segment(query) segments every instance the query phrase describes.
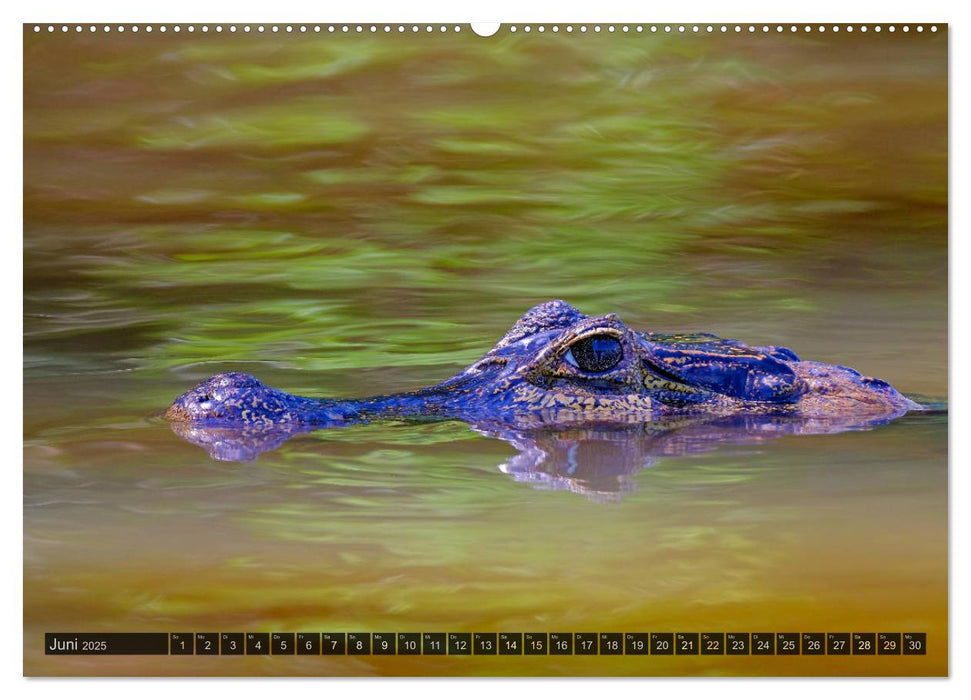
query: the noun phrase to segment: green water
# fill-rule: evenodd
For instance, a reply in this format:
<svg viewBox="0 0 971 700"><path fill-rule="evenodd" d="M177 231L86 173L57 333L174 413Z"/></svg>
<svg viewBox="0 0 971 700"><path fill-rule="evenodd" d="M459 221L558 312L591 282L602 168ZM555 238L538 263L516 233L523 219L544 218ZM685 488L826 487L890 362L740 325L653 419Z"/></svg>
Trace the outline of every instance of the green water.
<svg viewBox="0 0 971 700"><path fill-rule="evenodd" d="M457 35L244 36L25 34L24 305L25 670L29 673L477 673L898 673L946 672L947 418L917 414L874 430L654 453L613 485L518 481L509 471L518 449L459 423L370 425L300 436L248 463L220 462L176 436L158 416L178 393L217 371L242 370L296 394L345 396L392 392L437 382L478 358L534 303L561 297L589 314L612 312L642 331L706 331L756 344L785 344L806 358L854 366L910 393L947 400L947 32L936 35L659 36L473 35L466 29ZM931 654L910 658L661 658L633 667L631 659L252 659L46 658L39 653L43 631L696 631L703 628L784 631L927 631Z"/></svg>

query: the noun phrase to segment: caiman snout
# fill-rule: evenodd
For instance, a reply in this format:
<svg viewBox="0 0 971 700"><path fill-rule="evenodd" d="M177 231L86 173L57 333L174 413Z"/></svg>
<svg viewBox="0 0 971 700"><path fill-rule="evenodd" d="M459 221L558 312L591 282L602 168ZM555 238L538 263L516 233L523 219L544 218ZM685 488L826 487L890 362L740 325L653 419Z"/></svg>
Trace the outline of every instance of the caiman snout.
<svg viewBox="0 0 971 700"><path fill-rule="evenodd" d="M268 387L251 375L239 372L229 372L215 375L197 385L175 400L165 413L165 419L174 422L191 422L223 419L231 421L239 417L246 408L247 399L253 397L257 391L265 391ZM250 406L251 411L257 406Z"/></svg>

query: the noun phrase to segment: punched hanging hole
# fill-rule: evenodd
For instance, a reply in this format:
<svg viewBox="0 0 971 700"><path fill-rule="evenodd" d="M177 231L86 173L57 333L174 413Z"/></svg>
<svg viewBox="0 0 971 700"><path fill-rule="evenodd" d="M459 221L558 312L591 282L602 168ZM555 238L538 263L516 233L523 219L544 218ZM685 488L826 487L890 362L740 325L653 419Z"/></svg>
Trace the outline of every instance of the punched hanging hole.
<svg viewBox="0 0 971 700"><path fill-rule="evenodd" d="M480 37L488 37L494 35L499 29L501 25L500 23L472 23L471 26L473 32Z"/></svg>

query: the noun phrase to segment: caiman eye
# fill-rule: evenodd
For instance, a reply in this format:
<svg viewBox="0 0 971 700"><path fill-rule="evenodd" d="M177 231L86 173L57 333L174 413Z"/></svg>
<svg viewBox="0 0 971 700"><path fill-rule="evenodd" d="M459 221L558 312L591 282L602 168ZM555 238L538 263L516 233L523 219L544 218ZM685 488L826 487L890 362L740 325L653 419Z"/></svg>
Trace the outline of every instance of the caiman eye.
<svg viewBox="0 0 971 700"><path fill-rule="evenodd" d="M617 365L623 357L623 350L620 342L616 337L605 335L598 335L584 338L572 344L565 356L566 361L583 371L595 373L608 371Z"/></svg>

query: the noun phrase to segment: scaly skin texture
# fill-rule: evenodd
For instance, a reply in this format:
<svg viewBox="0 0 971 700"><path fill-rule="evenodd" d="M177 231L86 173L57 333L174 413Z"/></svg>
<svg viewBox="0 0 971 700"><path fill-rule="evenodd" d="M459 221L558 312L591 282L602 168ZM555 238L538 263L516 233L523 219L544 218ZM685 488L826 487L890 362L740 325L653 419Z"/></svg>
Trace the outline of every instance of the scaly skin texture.
<svg viewBox="0 0 971 700"><path fill-rule="evenodd" d="M856 427L886 422L920 406L883 381L840 366L800 360L793 351L776 346L754 347L708 334L675 335L635 332L613 314L590 318L561 300L542 303L526 313L481 360L441 384L401 394L346 400L301 398L267 386L250 375L236 372L215 375L179 397L164 414L169 421L197 426L289 431L331 427L387 418L458 419L472 423L488 421L510 426L570 425L588 422L639 423L691 416L775 415Z"/></svg>

